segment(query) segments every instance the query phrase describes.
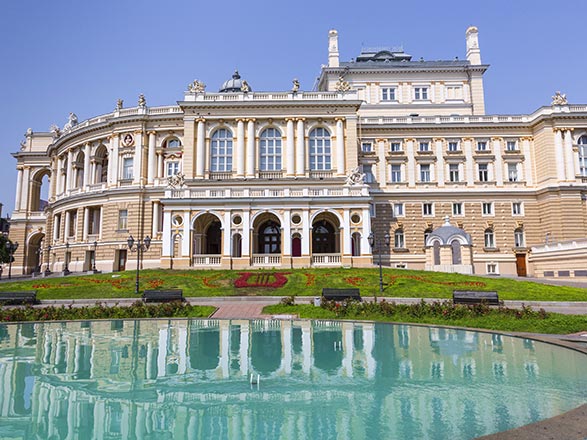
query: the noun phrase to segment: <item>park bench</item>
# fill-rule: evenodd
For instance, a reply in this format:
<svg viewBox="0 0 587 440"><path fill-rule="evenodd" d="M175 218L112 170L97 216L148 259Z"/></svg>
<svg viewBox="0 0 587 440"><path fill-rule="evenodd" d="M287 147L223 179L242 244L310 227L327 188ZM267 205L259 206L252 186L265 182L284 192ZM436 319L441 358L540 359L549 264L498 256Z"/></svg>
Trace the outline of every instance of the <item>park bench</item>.
<svg viewBox="0 0 587 440"><path fill-rule="evenodd" d="M346 299L350 299L354 300L361 301L360 289L356 288L322 288L322 294L323 298L327 300L342 301Z"/></svg>
<svg viewBox="0 0 587 440"><path fill-rule="evenodd" d="M161 290L145 290L143 294L143 298L145 302L161 302L180 301L184 301L183 295L183 291L180 289L163 289Z"/></svg>
<svg viewBox="0 0 587 440"><path fill-rule="evenodd" d="M35 291L19 291L17 292L0 292L0 304L9 305L34 304L38 303L37 302L36 295L38 293Z"/></svg>
<svg viewBox="0 0 587 440"><path fill-rule="evenodd" d="M479 304L483 303L489 305L501 305L496 291L483 291L461 290L454 290L453 293L453 304Z"/></svg>

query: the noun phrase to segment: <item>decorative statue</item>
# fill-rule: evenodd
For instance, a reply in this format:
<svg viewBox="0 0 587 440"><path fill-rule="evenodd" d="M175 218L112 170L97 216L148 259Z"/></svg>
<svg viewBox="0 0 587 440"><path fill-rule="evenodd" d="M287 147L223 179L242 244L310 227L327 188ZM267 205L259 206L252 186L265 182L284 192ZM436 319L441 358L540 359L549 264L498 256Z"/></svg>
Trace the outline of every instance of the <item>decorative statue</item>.
<svg viewBox="0 0 587 440"><path fill-rule="evenodd" d="M122 109L123 107L123 99L119 98L117 101L115 110L118 111Z"/></svg>
<svg viewBox="0 0 587 440"><path fill-rule="evenodd" d="M345 183L345 185L349 186L360 185L364 184L364 182L365 174L361 172L360 167L355 167L347 177Z"/></svg>
<svg viewBox="0 0 587 440"><path fill-rule="evenodd" d="M20 150L23 151L26 149L26 141L24 140L23 139L20 143Z"/></svg>
<svg viewBox="0 0 587 440"><path fill-rule="evenodd" d="M566 96L566 94L561 94L561 92L560 91L556 91L555 95L552 97L552 101L551 105L567 105L568 103Z"/></svg>
<svg viewBox="0 0 587 440"><path fill-rule="evenodd" d="M138 104L139 108L146 108L146 100L144 94L140 94L138 100Z"/></svg>
<svg viewBox="0 0 587 440"><path fill-rule="evenodd" d="M342 76L338 76L340 77L335 85L335 90L339 92L346 92L350 90L351 89L350 85L347 81L346 82Z"/></svg>
<svg viewBox="0 0 587 440"><path fill-rule="evenodd" d="M74 113L70 112L68 119L68 121L64 126L63 130L64 132L68 132L72 130L72 128L78 125L78 119L76 115Z"/></svg>
<svg viewBox="0 0 587 440"><path fill-rule="evenodd" d="M300 84L297 78L294 78L292 82L293 83L292 90L293 93L297 93L299 91L300 85Z"/></svg>
<svg viewBox="0 0 587 440"><path fill-rule="evenodd" d="M204 93L205 91L206 85L201 81L197 79L195 79L192 83L188 84L188 91L192 93Z"/></svg>
<svg viewBox="0 0 587 440"><path fill-rule="evenodd" d="M29 128L26 130L25 137L27 137L27 138L32 136L33 134L33 129L31 128Z"/></svg>
<svg viewBox="0 0 587 440"><path fill-rule="evenodd" d="M175 188L180 188L184 186L185 182L185 178L184 174L180 173L177 174L173 175L172 175L167 178L168 187Z"/></svg>
<svg viewBox="0 0 587 440"><path fill-rule="evenodd" d="M245 93L248 93L250 91L250 87L247 82L248 81L244 80L242 82L241 91Z"/></svg>
<svg viewBox="0 0 587 440"><path fill-rule="evenodd" d="M61 135L61 129L56 124L52 124L50 128L50 132L53 134L53 138L55 139L60 137Z"/></svg>

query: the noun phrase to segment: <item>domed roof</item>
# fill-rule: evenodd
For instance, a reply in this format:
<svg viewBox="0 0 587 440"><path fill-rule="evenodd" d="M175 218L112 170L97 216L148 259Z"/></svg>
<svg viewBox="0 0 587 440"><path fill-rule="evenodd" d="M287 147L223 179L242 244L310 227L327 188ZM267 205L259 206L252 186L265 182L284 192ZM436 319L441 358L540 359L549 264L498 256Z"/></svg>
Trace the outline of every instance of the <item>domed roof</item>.
<svg viewBox="0 0 587 440"><path fill-rule="evenodd" d="M452 225L451 225L448 217L449 216L445 217L445 223L441 227L437 228L429 234L428 238L426 241L426 246L431 246L435 238L439 240L441 245L448 245L456 238L461 244L466 245L472 245L472 241L471 236L462 229Z"/></svg>
<svg viewBox="0 0 587 440"><path fill-rule="evenodd" d="M232 76L232 78L224 82L220 88L219 93L231 93L247 91L252 91L246 80L242 80L238 70L235 70ZM243 88L243 84L246 84L245 88Z"/></svg>

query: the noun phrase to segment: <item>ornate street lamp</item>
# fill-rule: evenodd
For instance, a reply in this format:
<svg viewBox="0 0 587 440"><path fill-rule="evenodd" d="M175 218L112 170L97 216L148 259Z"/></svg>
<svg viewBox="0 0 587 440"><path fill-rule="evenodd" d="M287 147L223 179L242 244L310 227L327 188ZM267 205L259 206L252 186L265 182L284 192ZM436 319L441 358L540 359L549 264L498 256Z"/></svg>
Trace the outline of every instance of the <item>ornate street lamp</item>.
<svg viewBox="0 0 587 440"><path fill-rule="evenodd" d="M128 247L131 252L136 251L137 253L136 279L135 288L135 294L139 295L139 275L140 269L141 253L143 253L149 249L151 241L151 237L147 236L142 240L137 240L135 244L135 239L134 239L131 234L127 240Z"/></svg>
<svg viewBox="0 0 587 440"><path fill-rule="evenodd" d="M68 275L72 272L69 271L69 254L68 256L70 246L69 242L66 242L65 245L64 264L63 276L64 275Z"/></svg>
<svg viewBox="0 0 587 440"><path fill-rule="evenodd" d="M368 237L368 241L372 251L376 248L378 254L379 274L379 290L381 296L383 293L383 283L382 270L381 247L381 241L375 237L374 232L371 232ZM390 235L385 233L384 240L385 246L389 246L390 242ZM374 302L377 302L377 295L375 294L374 298Z"/></svg>
<svg viewBox="0 0 587 440"><path fill-rule="evenodd" d="M93 244L94 250L93 255L92 268L92 272L97 273L96 265L97 249L97 245L98 245L97 241L94 241Z"/></svg>
<svg viewBox="0 0 587 440"><path fill-rule="evenodd" d="M50 269L51 258L51 254L52 246L50 245L48 245L46 249L47 251L47 266L45 272L44 270L44 275L47 276L51 274L52 273Z"/></svg>
<svg viewBox="0 0 587 440"><path fill-rule="evenodd" d="M13 258L13 254L15 253L19 246L18 242L13 243L7 240L6 245L6 250L8 251L9 257L9 270L8 279L11 279L11 269Z"/></svg>

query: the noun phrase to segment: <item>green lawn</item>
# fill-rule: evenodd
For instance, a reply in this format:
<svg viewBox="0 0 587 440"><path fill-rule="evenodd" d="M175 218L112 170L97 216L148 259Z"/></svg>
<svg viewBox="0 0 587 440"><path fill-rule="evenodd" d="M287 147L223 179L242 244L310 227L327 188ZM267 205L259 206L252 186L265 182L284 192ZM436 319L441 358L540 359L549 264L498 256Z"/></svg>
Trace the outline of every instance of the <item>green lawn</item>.
<svg viewBox="0 0 587 440"><path fill-rule="evenodd" d="M187 297L208 296L244 296L265 295L288 296L318 296L323 287L360 288L362 296L378 295L379 277L378 269L352 269L335 268L331 269L311 269L244 271L209 270L205 271L191 270L142 270L140 276L140 290L163 288L181 288ZM409 297L450 298L454 289L493 290L498 292L500 299L556 301L587 301L587 289L548 285L497 277L480 277L432 272L384 269L384 297ZM37 290L39 299L94 298L98 299L134 297L135 271L53 278L37 278L32 280L0 283L0 291Z"/></svg>

